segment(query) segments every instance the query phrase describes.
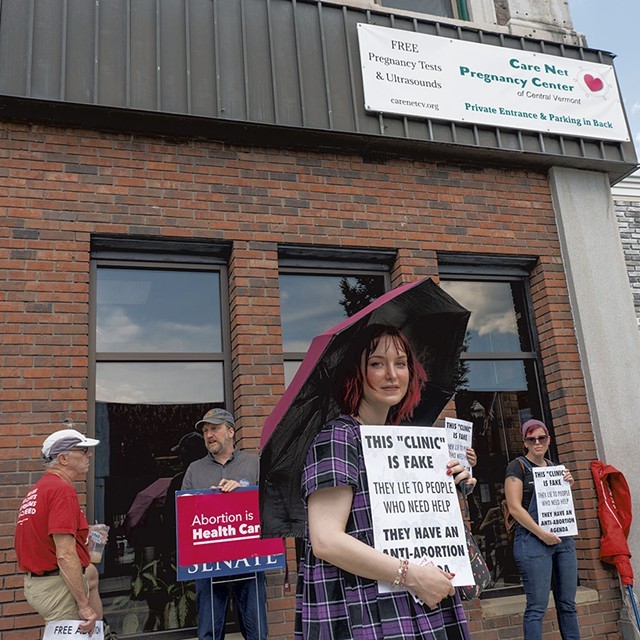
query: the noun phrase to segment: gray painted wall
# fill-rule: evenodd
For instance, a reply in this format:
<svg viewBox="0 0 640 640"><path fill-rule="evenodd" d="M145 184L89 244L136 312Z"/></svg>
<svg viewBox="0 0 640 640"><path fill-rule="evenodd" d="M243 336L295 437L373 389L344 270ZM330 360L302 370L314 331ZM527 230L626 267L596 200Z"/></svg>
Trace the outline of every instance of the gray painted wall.
<svg viewBox="0 0 640 640"><path fill-rule="evenodd" d="M599 459L614 466L624 473L630 485L634 512L640 513L640 476L636 473L638 462L638 418L640 411L640 334L637 328L637 320L609 182L605 174L571 169L555 168L549 173L561 245L593 428ZM640 532L636 523L631 529L629 544L632 550L640 548ZM640 559L636 554L632 560L635 575L640 575ZM622 618L628 617L628 612L622 611Z"/></svg>

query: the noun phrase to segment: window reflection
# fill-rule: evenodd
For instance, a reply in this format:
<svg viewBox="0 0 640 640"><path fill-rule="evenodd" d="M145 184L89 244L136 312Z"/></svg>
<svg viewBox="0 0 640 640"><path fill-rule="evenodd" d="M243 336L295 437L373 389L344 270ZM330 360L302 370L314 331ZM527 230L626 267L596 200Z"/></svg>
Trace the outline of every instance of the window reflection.
<svg viewBox="0 0 640 640"><path fill-rule="evenodd" d="M523 452L520 425L530 417L543 417L535 355L531 353L532 343L529 326L529 312L526 300L525 280L498 281L466 280L443 280L442 287L471 312L460 368L459 384L455 398L456 417L473 422L473 445L479 459L473 473L479 483L469 499L472 529L491 572L493 589L504 595L521 592L520 579L513 556L512 545L507 538L503 523L501 504L504 494L504 475L507 463ZM509 359L497 359L496 354L508 354Z"/></svg>
<svg viewBox="0 0 640 640"><path fill-rule="evenodd" d="M468 327L464 351L475 353L486 352L507 352L531 351L527 328L523 321L525 316L524 301L520 283L473 281L442 281L441 287L472 313Z"/></svg>
<svg viewBox="0 0 640 640"><path fill-rule="evenodd" d="M191 362L187 363L173 362L101 362L96 365L96 399L100 402L117 402L134 404L145 403L151 404L180 402L185 403L222 402L223 378L223 364L218 362Z"/></svg>
<svg viewBox="0 0 640 640"><path fill-rule="evenodd" d="M524 390L527 386L524 361L520 360L490 361L483 361L465 360L461 365L465 373L460 388L481 391L511 391Z"/></svg>
<svg viewBox="0 0 640 640"><path fill-rule="evenodd" d="M285 274L279 276L283 346L284 352L295 353L306 352L313 337L327 330L358 311L382 294L385 289L384 275L360 276L348 276L317 274Z"/></svg>
<svg viewBox="0 0 640 640"><path fill-rule="evenodd" d="M384 6L389 7L423 13L436 16L453 18L455 15L453 9L452 0L381 0L380 4Z"/></svg>
<svg viewBox="0 0 640 640"><path fill-rule="evenodd" d="M302 361L300 360L290 360L284 362L285 387L289 385L298 369Z"/></svg>
<svg viewBox="0 0 640 640"><path fill-rule="evenodd" d="M100 589L106 615L113 630L124 635L196 626L194 583L175 581L175 517L174 496L188 463L207 454L203 440L194 430L194 424L212 404L161 404L157 405L110 403L97 403L96 408L96 435L101 441L96 458L95 501L95 519L112 527L101 570Z"/></svg>
<svg viewBox="0 0 640 640"><path fill-rule="evenodd" d="M190 628L196 625L194 583L176 581L174 496L189 463L207 454L203 441L193 426L211 406L226 407L222 335L221 270L199 270L190 266L167 269L107 265L96 269L95 315L96 319L95 420L96 435L101 441L95 460L94 518L112 527L103 562L99 565L101 598L112 630L123 636Z"/></svg>
<svg viewBox="0 0 640 640"><path fill-rule="evenodd" d="M455 398L456 416L473 422L473 445L478 457L478 463L473 472L478 484L469 501L472 529L491 572L492 579L491 588L496 589L520 588L520 577L513 556L512 545L507 539L502 518L501 502L504 497L504 473L508 462L523 453L520 424L534 415L541 416L540 400L534 388L529 390L502 392L486 392L466 391L458 392Z"/></svg>
<svg viewBox="0 0 640 640"><path fill-rule="evenodd" d="M102 266L97 272L97 310L96 351L101 352L218 352L222 350L219 273L209 272L149 269L107 268Z"/></svg>

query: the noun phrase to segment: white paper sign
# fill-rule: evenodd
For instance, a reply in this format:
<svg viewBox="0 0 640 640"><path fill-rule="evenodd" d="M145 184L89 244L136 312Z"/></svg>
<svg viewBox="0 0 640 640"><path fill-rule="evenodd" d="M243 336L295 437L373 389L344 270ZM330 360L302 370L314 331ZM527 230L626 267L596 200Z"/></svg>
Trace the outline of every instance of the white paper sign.
<svg viewBox="0 0 640 640"><path fill-rule="evenodd" d="M381 426L361 425L361 429L364 457L367 470L372 513L375 548L383 553L418 564L425 559L454 574L453 586L473 585L474 580L469 560L464 527L453 477L446 475L446 464L450 458L444 430L440 428L428 427ZM388 584L379 582L380 592L388 592L393 588Z"/></svg>
<svg viewBox="0 0 640 640"><path fill-rule="evenodd" d="M365 109L369 111L553 133L627 142L630 138L613 66L581 60L479 43L360 23L357 27L363 79Z"/></svg>
<svg viewBox="0 0 640 640"><path fill-rule="evenodd" d="M460 461L464 467L472 474L472 467L467 458L466 449L472 447L473 423L468 421L450 418L445 418L446 436L451 459L455 459Z"/></svg>
<svg viewBox="0 0 640 640"><path fill-rule="evenodd" d="M578 535L578 530L570 484L563 479L565 468L562 464L558 466L550 466L532 469L534 476L534 485L536 494L538 511L538 523L541 528L560 537Z"/></svg>
<svg viewBox="0 0 640 640"><path fill-rule="evenodd" d="M84 623L82 620L60 620L50 622L46 624L42 640L104 640L103 621L97 621L92 635L78 631L79 625Z"/></svg>

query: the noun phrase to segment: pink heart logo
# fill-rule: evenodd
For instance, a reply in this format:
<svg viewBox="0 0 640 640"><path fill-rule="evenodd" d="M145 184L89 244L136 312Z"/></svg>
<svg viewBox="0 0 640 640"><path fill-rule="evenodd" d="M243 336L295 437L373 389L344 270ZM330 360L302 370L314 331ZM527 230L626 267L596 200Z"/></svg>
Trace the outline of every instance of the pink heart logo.
<svg viewBox="0 0 640 640"><path fill-rule="evenodd" d="M591 74L585 74L583 78L585 83L589 89L593 92L597 92L601 90L604 86L602 81L600 78L592 76Z"/></svg>

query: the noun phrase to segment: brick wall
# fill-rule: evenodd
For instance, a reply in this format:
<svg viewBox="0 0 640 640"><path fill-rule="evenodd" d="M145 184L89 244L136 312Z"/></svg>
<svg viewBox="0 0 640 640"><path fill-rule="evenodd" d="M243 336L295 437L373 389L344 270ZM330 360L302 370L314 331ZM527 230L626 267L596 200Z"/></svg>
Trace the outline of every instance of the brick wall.
<svg viewBox="0 0 640 640"><path fill-rule="evenodd" d="M599 534L588 464L596 456L546 175L518 170L396 160L374 163L352 156L232 147L208 141L176 141L3 123L0 127L0 255L2 262L0 364L2 368L0 458L0 640L37 639L39 620L24 602L12 547L13 524L20 498L41 473L37 450L44 437L68 417L81 426L87 419L89 252L91 234L131 235L150 238L222 239L234 243L229 266L234 407L238 417L242 446L257 447L261 424L284 390L279 310L277 244L397 249L398 258L392 272L393 286L426 275L437 275L436 251L540 256L531 280L534 309L559 452L578 480L575 493L581 528L579 547L581 584L600 591L599 602L581 605L580 614L592 623L584 638L618 638L616 622L620 601L613 574L597 561ZM468 606L474 639L520 638L520 615L486 618L478 602ZM283 594L281 575L269 578L270 634L273 639L292 637L293 598ZM551 618L547 638L559 637ZM293 573L293 550L288 550Z"/></svg>
<svg viewBox="0 0 640 640"><path fill-rule="evenodd" d="M617 218L631 286L633 294L636 315L640 324L640 200L625 200L620 198L614 201Z"/></svg>

